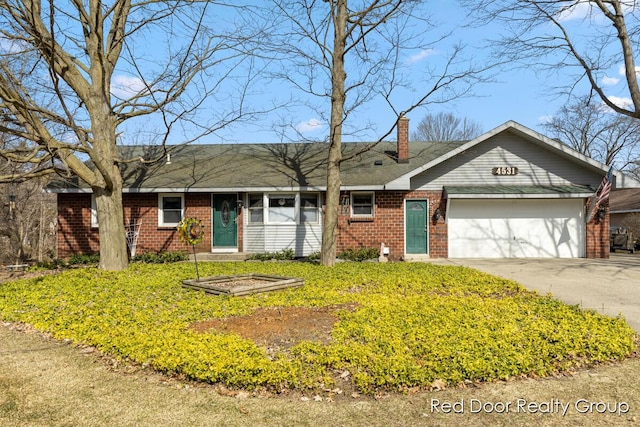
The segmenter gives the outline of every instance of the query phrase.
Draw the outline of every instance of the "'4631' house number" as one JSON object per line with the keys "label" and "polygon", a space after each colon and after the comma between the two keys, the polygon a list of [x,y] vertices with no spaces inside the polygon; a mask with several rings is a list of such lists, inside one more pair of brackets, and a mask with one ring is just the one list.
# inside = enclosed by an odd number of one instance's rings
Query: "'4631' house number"
{"label": "'4631' house number", "polygon": [[492,168],[492,175],[504,176],[508,176],[517,175],[518,173],[518,168],[516,167],[496,167]]}

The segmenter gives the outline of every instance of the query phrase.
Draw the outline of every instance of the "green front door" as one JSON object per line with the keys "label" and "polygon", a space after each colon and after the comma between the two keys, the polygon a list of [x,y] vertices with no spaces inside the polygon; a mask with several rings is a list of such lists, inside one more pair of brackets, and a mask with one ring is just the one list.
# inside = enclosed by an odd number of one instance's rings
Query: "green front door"
{"label": "green front door", "polygon": [[213,236],[212,240],[214,248],[237,248],[237,231],[238,229],[236,220],[237,216],[236,206],[237,194],[214,194],[213,199],[213,224],[212,228]]}
{"label": "green front door", "polygon": [[406,252],[409,254],[428,254],[428,204],[426,200],[407,200],[405,212],[406,218]]}

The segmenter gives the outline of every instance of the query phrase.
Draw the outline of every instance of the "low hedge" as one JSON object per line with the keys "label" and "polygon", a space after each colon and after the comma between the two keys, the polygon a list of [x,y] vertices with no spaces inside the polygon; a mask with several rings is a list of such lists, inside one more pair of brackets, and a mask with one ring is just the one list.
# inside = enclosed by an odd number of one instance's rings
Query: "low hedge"
{"label": "low hedge", "polygon": [[[200,263],[200,276],[229,275],[253,272],[305,278],[303,287],[243,297],[210,296],[181,287],[181,280],[193,277],[193,266],[188,263],[160,265],[134,264],[126,271],[117,273],[84,267],[55,275],[0,284],[0,320],[27,323],[58,338],[95,346],[104,353],[170,373],[179,373],[197,380],[247,388],[266,387],[272,389],[330,387],[336,372],[350,372],[349,378],[359,390],[370,393],[380,389],[403,389],[407,387],[428,387],[436,378],[453,385],[466,381],[488,381],[524,375],[547,375],[563,370],[626,357],[635,350],[635,333],[622,318],[611,318],[526,291],[518,284],[467,268],[416,263],[345,263],[329,268],[309,263]],[[260,307],[323,306],[349,303],[358,309],[341,311],[328,345],[305,341],[275,355],[248,339],[229,333],[197,333],[188,328],[192,322],[247,314]]]}

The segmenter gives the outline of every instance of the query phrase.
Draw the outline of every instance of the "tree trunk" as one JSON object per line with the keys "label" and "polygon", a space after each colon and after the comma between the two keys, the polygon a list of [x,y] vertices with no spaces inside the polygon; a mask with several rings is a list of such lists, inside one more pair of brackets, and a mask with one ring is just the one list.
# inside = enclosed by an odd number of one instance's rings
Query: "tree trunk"
{"label": "tree trunk", "polygon": [[338,220],[341,182],[340,175],[340,165],[342,158],[342,123],[344,119],[345,89],[346,74],[344,67],[344,60],[346,40],[347,6],[345,0],[337,0],[335,5],[336,10],[333,16],[334,22],[334,42],[331,73],[332,77],[332,88],[330,130],[330,143],[327,168],[327,189],[325,203],[326,207],[323,226],[321,264],[327,266],[334,266],[336,257],[338,233]]}
{"label": "tree trunk", "polygon": [[128,268],[128,257],[124,224],[122,197],[122,184],[121,179],[117,179],[119,185],[114,185],[114,189],[108,190],[100,188],[93,188],[98,215],[99,231],[100,265],[100,269],[118,271]]}
{"label": "tree trunk", "polygon": [[45,199],[42,194],[39,197],[39,223],[38,228],[37,251],[37,261],[41,263],[44,259],[45,233],[45,225],[46,221],[45,212]]}
{"label": "tree trunk", "polygon": [[95,96],[91,102],[89,108],[96,112],[91,115],[94,119],[92,126],[94,137],[94,150],[95,154],[92,159],[96,165],[95,180],[92,189],[95,197],[99,228],[100,268],[104,270],[118,271],[128,268],[128,256],[124,223],[123,203],[122,199],[123,181],[120,169],[117,161],[116,122],[110,111],[106,96],[102,97]]}
{"label": "tree trunk", "polygon": [[340,143],[336,144],[332,143],[329,152],[329,160],[327,170],[327,187],[325,205],[326,206],[323,226],[321,264],[327,266],[334,266],[337,252],[338,226],[339,203],[341,182],[340,175],[340,160],[341,154]]}

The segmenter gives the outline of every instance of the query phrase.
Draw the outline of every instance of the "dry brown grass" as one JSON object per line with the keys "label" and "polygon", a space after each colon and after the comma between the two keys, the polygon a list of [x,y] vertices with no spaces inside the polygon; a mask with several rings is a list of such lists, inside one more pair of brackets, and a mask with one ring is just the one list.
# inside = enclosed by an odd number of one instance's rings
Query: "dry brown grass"
{"label": "dry brown grass", "polygon": [[[316,396],[297,393],[283,396],[227,390],[168,377],[141,368],[117,365],[89,349],[84,349],[51,339],[30,329],[0,323],[0,425],[5,426],[230,426],[420,426],[424,425],[459,426],[606,426],[631,426],[640,424],[640,359],[635,358],[557,378],[518,380],[436,391],[409,393],[405,395],[385,394],[372,397],[336,395],[331,401],[327,395]],[[516,407],[518,399],[539,404],[556,400],[569,405],[568,413],[524,413]],[[579,413],[574,406],[581,399],[590,402],[621,406],[625,402],[629,408],[628,413]],[[472,399],[476,402],[505,404],[512,401],[511,411],[505,415],[489,411],[471,412]],[[432,398],[442,402],[465,402],[464,413],[439,413],[432,411]]]}

